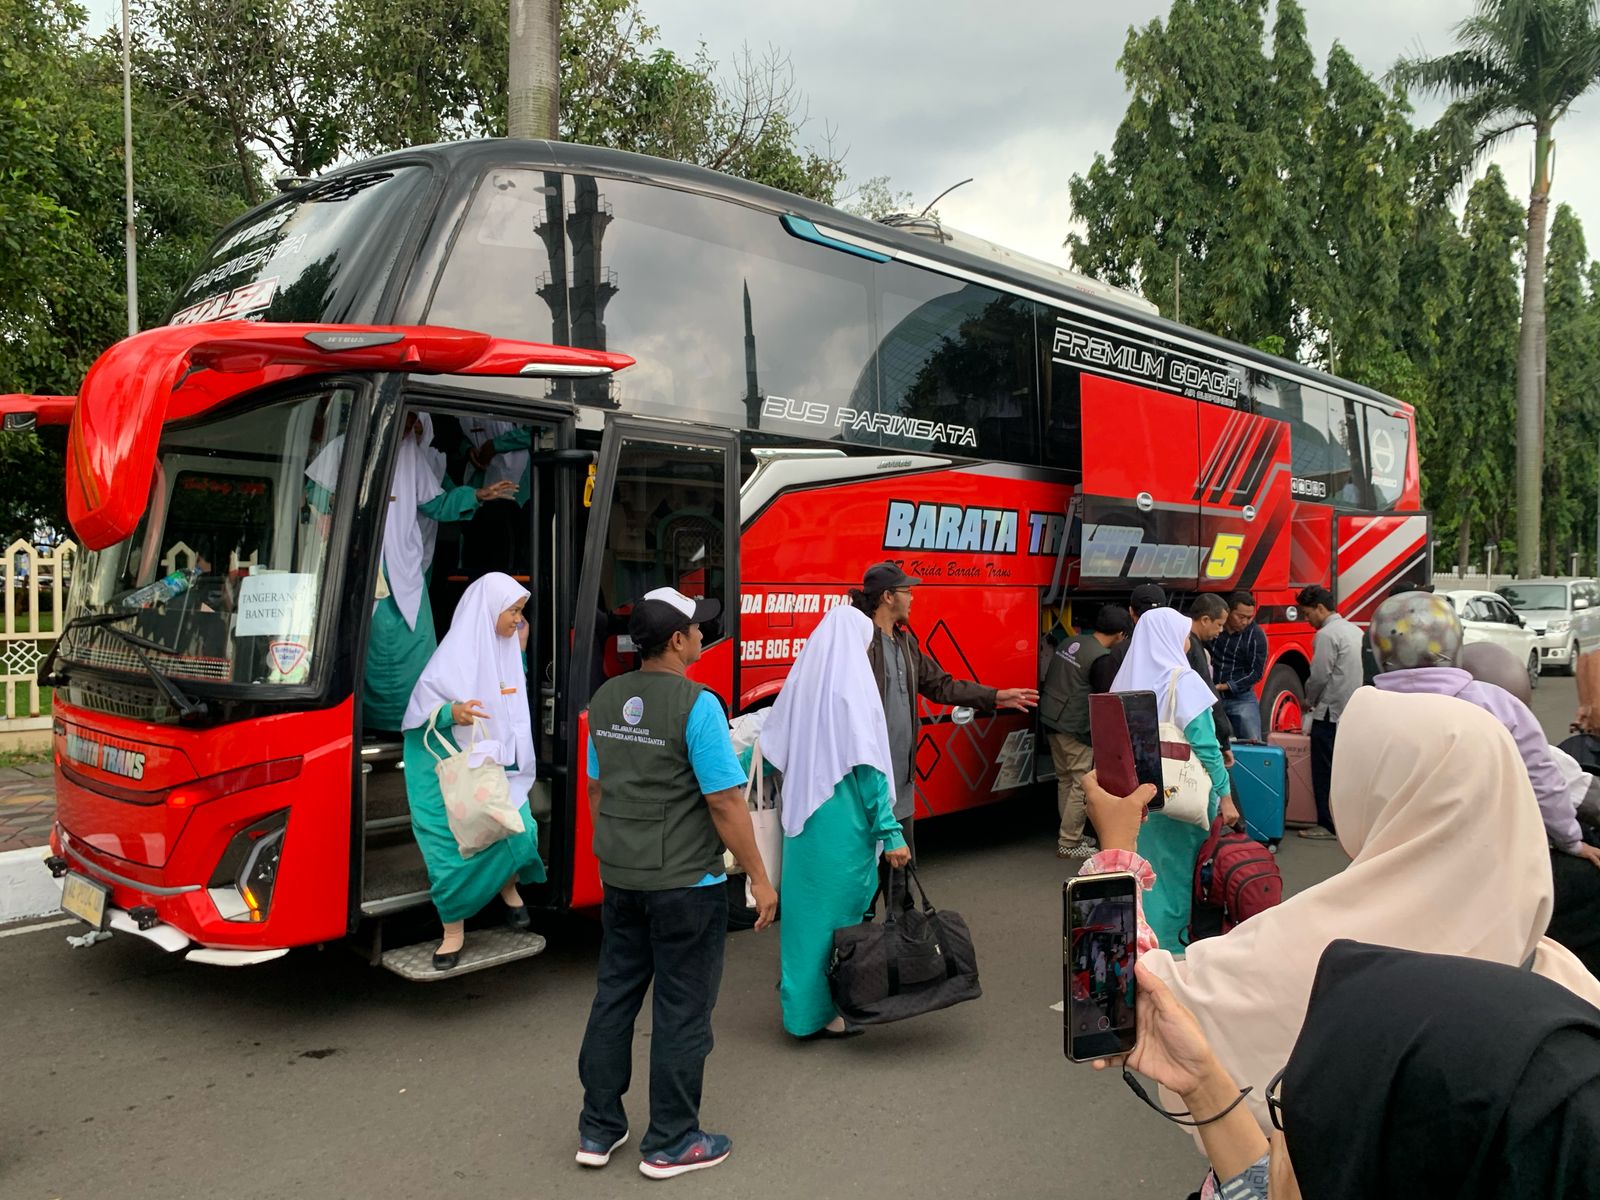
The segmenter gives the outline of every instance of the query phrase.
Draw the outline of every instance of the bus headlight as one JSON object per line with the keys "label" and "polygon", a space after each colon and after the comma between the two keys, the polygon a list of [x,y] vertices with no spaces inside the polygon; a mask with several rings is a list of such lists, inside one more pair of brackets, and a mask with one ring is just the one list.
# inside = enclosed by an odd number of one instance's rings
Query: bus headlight
{"label": "bus headlight", "polygon": [[209,890],[221,916],[230,921],[259,922],[268,918],[286,834],[288,810],[281,810],[254,823],[234,836],[214,871]]}

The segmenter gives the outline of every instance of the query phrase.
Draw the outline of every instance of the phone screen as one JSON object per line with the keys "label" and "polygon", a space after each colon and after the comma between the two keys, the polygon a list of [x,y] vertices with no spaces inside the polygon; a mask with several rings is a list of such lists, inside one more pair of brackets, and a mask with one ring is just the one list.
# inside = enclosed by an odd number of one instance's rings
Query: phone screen
{"label": "phone screen", "polygon": [[1134,763],[1136,778],[1139,784],[1151,783],[1157,790],[1157,795],[1148,807],[1155,809],[1163,806],[1163,779],[1158,720],[1154,692],[1144,691],[1119,694],[1127,725]]}
{"label": "phone screen", "polygon": [[1064,1052],[1070,1060],[1080,1062],[1128,1053],[1136,1043],[1136,986],[1134,972],[1137,955],[1136,879],[1131,873],[1075,877],[1064,885]]}

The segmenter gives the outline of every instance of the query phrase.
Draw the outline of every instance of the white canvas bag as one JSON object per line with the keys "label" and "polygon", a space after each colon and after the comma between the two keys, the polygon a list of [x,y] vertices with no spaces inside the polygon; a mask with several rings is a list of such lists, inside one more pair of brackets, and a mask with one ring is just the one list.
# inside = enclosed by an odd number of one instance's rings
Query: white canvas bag
{"label": "white canvas bag", "polygon": [[1211,782],[1210,775],[1193,751],[1183,730],[1177,723],[1177,681],[1182,671],[1174,670],[1170,678],[1159,728],[1161,744],[1165,806],[1159,811],[1171,819],[1209,829],[1211,825],[1210,808]]}
{"label": "white canvas bag", "polygon": [[[518,807],[511,803],[506,768],[485,753],[486,743],[481,739],[482,721],[474,720],[467,750],[458,749],[436,727],[437,718],[446,706],[441,705],[424,728],[423,745],[435,762],[435,770],[444,804],[448,823],[463,858],[469,858],[510,835],[525,831]],[[428,743],[431,736],[445,752],[442,756]],[[481,759],[480,765],[470,765],[475,754]]]}

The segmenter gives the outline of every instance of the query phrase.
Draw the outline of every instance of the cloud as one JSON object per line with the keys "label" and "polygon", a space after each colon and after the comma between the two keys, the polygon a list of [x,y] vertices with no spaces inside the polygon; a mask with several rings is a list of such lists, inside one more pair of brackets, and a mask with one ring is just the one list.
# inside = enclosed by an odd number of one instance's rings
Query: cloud
{"label": "cloud", "polygon": [[[1097,151],[1108,151],[1128,100],[1117,65],[1130,27],[1166,17],[1169,0],[1135,0],[1112,6],[1073,0],[1017,0],[977,5],[968,0],[878,0],[818,0],[803,6],[756,6],[740,0],[643,0],[647,17],[660,27],[662,44],[681,51],[703,41],[714,57],[727,64],[745,44],[757,52],[773,44],[791,56],[798,84],[808,97],[813,140],[833,129],[853,179],[888,174],[896,190],[910,190],[919,206],[959,179],[976,178],[938,205],[947,223],[1057,263],[1069,261],[1061,243],[1072,227],[1067,179],[1087,169]],[[1381,76],[1401,53],[1442,54],[1454,46],[1453,27],[1469,10],[1464,0],[1304,0],[1309,34],[1320,61],[1337,40],[1371,72]],[[1575,207],[1600,253],[1600,94],[1599,90],[1562,124],[1555,199]],[[1511,142],[1495,155],[1515,193],[1526,196],[1532,137]],[[1436,101],[1418,101],[1417,120],[1431,121],[1443,107]]]}

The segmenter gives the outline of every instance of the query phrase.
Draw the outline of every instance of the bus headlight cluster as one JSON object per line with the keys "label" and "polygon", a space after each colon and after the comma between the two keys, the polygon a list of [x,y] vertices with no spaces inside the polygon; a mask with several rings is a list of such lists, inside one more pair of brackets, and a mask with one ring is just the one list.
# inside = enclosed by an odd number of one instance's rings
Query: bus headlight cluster
{"label": "bus headlight cluster", "polygon": [[221,857],[213,874],[208,891],[220,914],[226,920],[242,922],[259,922],[265,920],[269,913],[280,866],[287,828],[288,810],[280,810],[258,821],[236,834]]}

